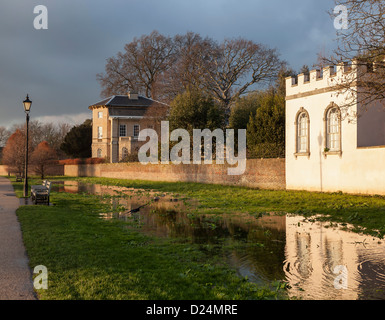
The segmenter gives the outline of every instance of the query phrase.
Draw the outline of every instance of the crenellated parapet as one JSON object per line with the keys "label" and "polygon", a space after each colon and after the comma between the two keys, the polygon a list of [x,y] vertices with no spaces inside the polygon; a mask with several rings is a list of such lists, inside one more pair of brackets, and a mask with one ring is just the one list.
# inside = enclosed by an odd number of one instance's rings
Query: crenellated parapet
{"label": "crenellated parapet", "polygon": [[366,65],[355,60],[351,62],[340,63],[336,66],[327,66],[321,69],[317,69],[311,70],[309,74],[300,74],[296,77],[286,77],[286,97],[289,97],[310,92],[322,92],[331,89],[338,84],[356,79],[358,74],[363,74],[367,72],[373,72],[376,68],[376,64]]}

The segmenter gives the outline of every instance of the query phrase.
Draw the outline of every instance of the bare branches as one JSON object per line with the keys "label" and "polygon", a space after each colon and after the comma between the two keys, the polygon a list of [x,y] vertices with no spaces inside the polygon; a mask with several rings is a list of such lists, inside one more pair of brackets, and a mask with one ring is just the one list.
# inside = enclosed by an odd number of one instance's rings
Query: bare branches
{"label": "bare branches", "polygon": [[[349,75],[339,80],[337,85],[341,93],[347,93],[347,98],[345,106],[347,108],[353,104],[358,103],[363,111],[373,103],[384,99],[385,95],[385,65],[384,61],[385,57],[385,1],[381,0],[336,0],[336,5],[341,5],[347,8],[349,24],[347,29],[342,29],[337,32],[337,38],[338,46],[331,57],[322,56],[320,60],[323,65],[334,65],[343,64],[347,62],[351,63],[349,71],[354,71]],[[329,14],[334,18],[335,16],[333,12]]]}
{"label": "bare branches", "polygon": [[166,98],[166,101],[172,101],[178,94],[183,92],[190,88],[198,88],[203,91],[207,91],[202,70],[207,70],[208,66],[208,58],[215,48],[216,44],[211,38],[202,38],[198,33],[189,32],[184,35],[177,35],[174,37],[174,41],[176,48],[176,58],[171,68],[165,73],[161,79],[160,88]]}
{"label": "bare branches", "polygon": [[150,35],[140,37],[139,39],[135,38],[132,42],[126,45],[124,53],[119,52],[116,57],[108,58],[105,70],[106,74],[98,74],[97,77],[103,89],[102,94],[104,96],[115,94],[126,94],[129,90],[143,93],[148,97],[158,99],[159,94],[156,90],[156,84],[160,76],[169,69],[174,61],[175,53],[175,46],[171,38],[161,35],[157,31],[153,31]]}
{"label": "bare branches", "polygon": [[198,34],[190,32],[184,35],[177,35],[173,39],[164,36],[155,31],[149,35],[141,37],[126,45],[124,53],[118,53],[116,57],[108,59],[106,67],[106,73],[97,76],[103,90],[101,95],[124,94],[129,90],[139,91],[149,97],[169,102],[179,94],[190,88],[198,88],[211,94],[227,108],[237,98],[248,91],[255,84],[265,84],[275,80],[281,66],[277,51],[245,39],[227,39],[220,44],[209,38],[203,38]]}
{"label": "bare branches", "polygon": [[205,82],[205,86],[211,90],[218,101],[228,108],[232,102],[247,91],[253,84],[265,84],[275,80],[282,65],[278,57],[278,54],[275,49],[269,49],[262,45],[240,38],[238,39],[226,39],[222,44],[212,48],[211,52],[207,53],[201,54],[201,64],[199,67]]}
{"label": "bare branches", "polygon": [[337,33],[339,45],[337,50],[335,51],[336,57],[345,60],[350,60],[362,56],[373,59],[379,58],[383,59],[385,47],[384,48],[385,30],[384,25],[385,3],[381,0],[336,0],[336,4],[345,6],[348,12],[349,24],[348,29],[342,30]]}
{"label": "bare branches", "polygon": [[3,147],[8,139],[11,133],[6,128],[1,126],[0,129],[0,147]]}
{"label": "bare branches", "polygon": [[[32,120],[29,124],[30,147],[31,151],[37,147],[37,145],[43,141],[46,141],[57,153],[61,158],[65,154],[60,150],[60,146],[62,143],[65,137],[72,127],[72,126],[66,123],[54,124],[56,123],[42,123],[36,120]],[[9,136],[17,131],[24,135],[25,133],[25,124],[15,124],[7,131]]]}

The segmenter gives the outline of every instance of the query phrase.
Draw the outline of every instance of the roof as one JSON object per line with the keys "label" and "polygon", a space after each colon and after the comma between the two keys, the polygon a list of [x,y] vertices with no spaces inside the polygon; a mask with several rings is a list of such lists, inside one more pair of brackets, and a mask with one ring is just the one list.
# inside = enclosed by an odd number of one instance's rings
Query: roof
{"label": "roof", "polygon": [[132,107],[128,108],[110,107],[109,110],[109,116],[115,118],[142,118],[145,114],[147,110],[147,108],[138,108]]}
{"label": "roof", "polygon": [[100,106],[113,107],[149,107],[158,104],[160,104],[164,106],[168,106],[167,105],[161,102],[148,98],[139,95],[137,99],[131,99],[126,95],[115,95],[108,98],[106,98],[96,103],[92,104],[89,108],[91,109],[94,107]]}
{"label": "roof", "polygon": [[150,107],[156,107],[160,115],[164,113],[162,112],[167,109],[168,105],[161,102],[157,101],[138,95],[136,99],[130,99],[128,95],[115,95],[108,98],[106,98],[90,106],[89,105],[89,110],[97,107],[108,107],[109,117],[113,118],[130,119],[141,119],[145,117],[151,117],[151,113],[146,115],[146,113]]}

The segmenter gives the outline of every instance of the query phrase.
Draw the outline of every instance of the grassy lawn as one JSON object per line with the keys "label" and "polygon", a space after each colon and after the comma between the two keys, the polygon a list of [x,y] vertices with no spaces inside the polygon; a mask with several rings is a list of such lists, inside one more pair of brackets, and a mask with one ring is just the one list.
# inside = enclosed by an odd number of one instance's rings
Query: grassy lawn
{"label": "grassy lawn", "polygon": [[300,214],[307,217],[319,215],[318,219],[338,223],[354,225],[353,231],[362,232],[382,238],[385,234],[385,196],[370,196],[345,194],[340,192],[334,193],[327,193],[300,191],[272,190],[258,190],[242,187],[211,185],[181,182],[176,183],[144,181],[133,181],[104,178],[80,178],[81,181],[97,184],[131,187],[177,193],[192,198],[199,200],[200,205],[197,211],[199,213],[228,213],[241,212],[258,215],[268,212]]}
{"label": "grassy lawn", "polygon": [[[99,197],[87,194],[71,194],[53,192],[52,197],[53,206],[22,206],[17,211],[31,268],[38,265],[47,266],[49,278],[48,290],[38,290],[39,299],[85,299],[89,300],[104,299],[134,299],[139,300],[150,299],[171,300],[192,299],[273,299],[282,297],[281,290],[264,288],[238,277],[235,272],[214,256],[210,254],[210,250],[202,251],[199,245],[180,243],[174,240],[146,236],[134,230],[125,228],[124,222],[116,220],[104,220],[99,218],[98,213],[105,212],[109,208],[100,202]],[[22,183],[14,183],[15,190],[20,197],[22,193]],[[32,179],[31,184],[40,183],[38,179]]]}
{"label": "grassy lawn", "polygon": [[[124,222],[116,220],[102,220],[97,215],[109,209],[95,196],[87,194],[74,194],[53,192],[51,200],[55,206],[21,206],[17,212],[22,228],[23,236],[31,267],[38,265],[46,265],[49,273],[49,290],[38,290],[40,299],[227,299],[264,299],[285,298],[282,290],[263,288],[238,277],[235,272],[212,255],[209,250],[201,250],[198,245],[182,243],[171,239],[158,238],[146,236],[134,230],[125,228]],[[199,200],[199,204],[196,213],[223,213],[246,212],[257,216],[266,212],[298,213],[309,216],[316,214],[329,221],[353,224],[356,230],[383,236],[385,232],[385,197],[375,196],[360,196],[337,193],[316,193],[312,192],[257,190],[240,187],[209,185],[193,183],[171,183],[98,178],[78,178],[77,180],[97,184],[131,187],[175,193]],[[17,196],[22,196],[22,183],[13,183]],[[32,178],[30,184],[39,184],[41,180]],[[71,181],[76,178],[64,178]],[[57,177],[58,181],[64,177]]]}

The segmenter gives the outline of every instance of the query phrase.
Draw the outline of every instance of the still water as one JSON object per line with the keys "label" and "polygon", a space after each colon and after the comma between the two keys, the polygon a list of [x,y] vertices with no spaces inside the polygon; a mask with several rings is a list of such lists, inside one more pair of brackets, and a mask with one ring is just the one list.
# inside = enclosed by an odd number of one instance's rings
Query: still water
{"label": "still water", "polygon": [[194,213],[194,208],[197,204],[191,201],[187,201],[179,196],[126,188],[82,184],[74,181],[66,181],[56,186],[56,191],[65,192],[88,193],[113,196],[103,199],[111,204],[111,212],[99,215],[104,219],[121,219],[126,221],[129,228],[134,228],[146,234],[161,237],[172,237],[180,241],[200,244],[203,250],[209,245],[225,261],[233,267],[241,277],[246,277],[250,281],[262,284],[268,284],[277,280],[286,282],[289,286],[288,292],[291,297],[312,300],[332,300],[385,299],[385,242],[380,239],[343,230],[337,226],[292,214],[281,215],[269,214],[258,216],[246,214],[204,215]]}

